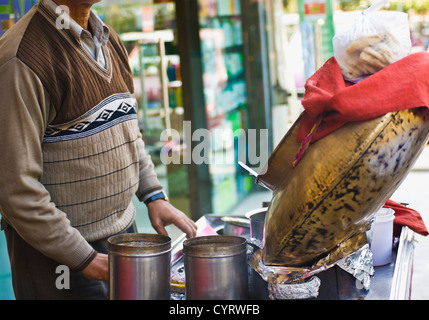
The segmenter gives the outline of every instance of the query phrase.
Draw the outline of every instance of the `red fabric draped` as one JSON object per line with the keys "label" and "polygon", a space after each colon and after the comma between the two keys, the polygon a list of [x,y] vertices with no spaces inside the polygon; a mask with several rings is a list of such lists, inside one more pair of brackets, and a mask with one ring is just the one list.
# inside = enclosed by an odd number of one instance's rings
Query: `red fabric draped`
{"label": "red fabric draped", "polygon": [[302,102],[304,109],[297,137],[298,142],[302,142],[322,116],[322,121],[311,141],[316,141],[350,121],[364,121],[395,111],[412,108],[429,106],[429,52],[418,52],[410,55],[386,67],[356,84],[352,84],[344,80],[336,59],[332,57],[312,76],[306,82],[304,98]]}

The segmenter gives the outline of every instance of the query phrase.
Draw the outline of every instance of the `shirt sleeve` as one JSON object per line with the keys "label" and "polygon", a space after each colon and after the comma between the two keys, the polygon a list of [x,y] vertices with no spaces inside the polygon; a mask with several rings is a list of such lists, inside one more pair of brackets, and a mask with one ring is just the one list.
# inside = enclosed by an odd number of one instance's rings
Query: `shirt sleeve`
{"label": "shirt sleeve", "polygon": [[49,101],[42,84],[36,75],[16,57],[0,66],[0,164],[0,212],[5,219],[26,242],[45,255],[61,264],[65,264],[73,270],[81,270],[92,260],[96,252],[81,235],[78,230],[72,227],[65,213],[58,209],[51,200],[49,193],[40,181],[43,174],[42,142],[49,115]]}

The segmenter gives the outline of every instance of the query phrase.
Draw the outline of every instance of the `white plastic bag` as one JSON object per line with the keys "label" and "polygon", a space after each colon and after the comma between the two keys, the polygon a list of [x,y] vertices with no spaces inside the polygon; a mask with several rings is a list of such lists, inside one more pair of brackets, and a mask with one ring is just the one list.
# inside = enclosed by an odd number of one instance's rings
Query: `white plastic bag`
{"label": "white plastic bag", "polygon": [[408,55],[411,49],[410,30],[408,22],[408,16],[406,13],[394,11],[378,11],[390,1],[386,0],[377,0],[373,5],[358,15],[351,29],[341,34],[336,34],[333,38],[333,43],[334,55],[346,80],[357,82],[370,75]]}

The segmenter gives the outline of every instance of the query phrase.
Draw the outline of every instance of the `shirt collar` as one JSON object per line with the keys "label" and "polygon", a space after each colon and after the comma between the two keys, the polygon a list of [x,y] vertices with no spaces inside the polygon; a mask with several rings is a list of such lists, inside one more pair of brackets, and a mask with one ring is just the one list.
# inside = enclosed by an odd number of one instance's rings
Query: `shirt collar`
{"label": "shirt collar", "polygon": [[[89,24],[91,27],[92,32],[92,36],[94,40],[104,45],[107,44],[109,38],[110,32],[109,28],[104,23],[91,9],[89,20]],[[89,31],[83,29],[77,22],[70,18],[70,30],[75,37],[79,40],[85,35],[90,35]],[[52,0],[43,0],[43,4],[56,15],[59,16],[56,10],[59,6]],[[67,15],[66,11],[63,15]]]}

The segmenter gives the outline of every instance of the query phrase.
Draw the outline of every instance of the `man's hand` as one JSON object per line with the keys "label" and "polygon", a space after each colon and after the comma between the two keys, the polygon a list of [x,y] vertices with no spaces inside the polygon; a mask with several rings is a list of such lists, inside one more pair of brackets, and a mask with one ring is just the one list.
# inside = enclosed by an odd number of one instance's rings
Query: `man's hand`
{"label": "man's hand", "polygon": [[[187,238],[195,237],[197,230],[197,225],[181,211],[177,209],[168,202],[160,199],[161,200],[156,200],[148,204],[148,211],[152,226],[160,234],[169,236],[164,227],[173,224],[176,226],[186,234]],[[108,283],[109,279],[108,262],[108,255],[106,254],[98,253],[93,260],[82,272],[86,278],[94,280],[100,280]]]}
{"label": "man's hand", "polygon": [[97,255],[96,256],[86,268],[82,270],[83,275],[87,278],[93,280],[100,280],[106,282],[107,284],[109,280],[108,261],[108,256],[107,254],[97,253]]}
{"label": "man's hand", "polygon": [[197,230],[197,225],[181,211],[176,208],[167,201],[161,199],[153,201],[148,204],[148,212],[151,223],[156,232],[163,235],[168,235],[164,227],[173,224],[186,234],[187,238],[195,237]]}

